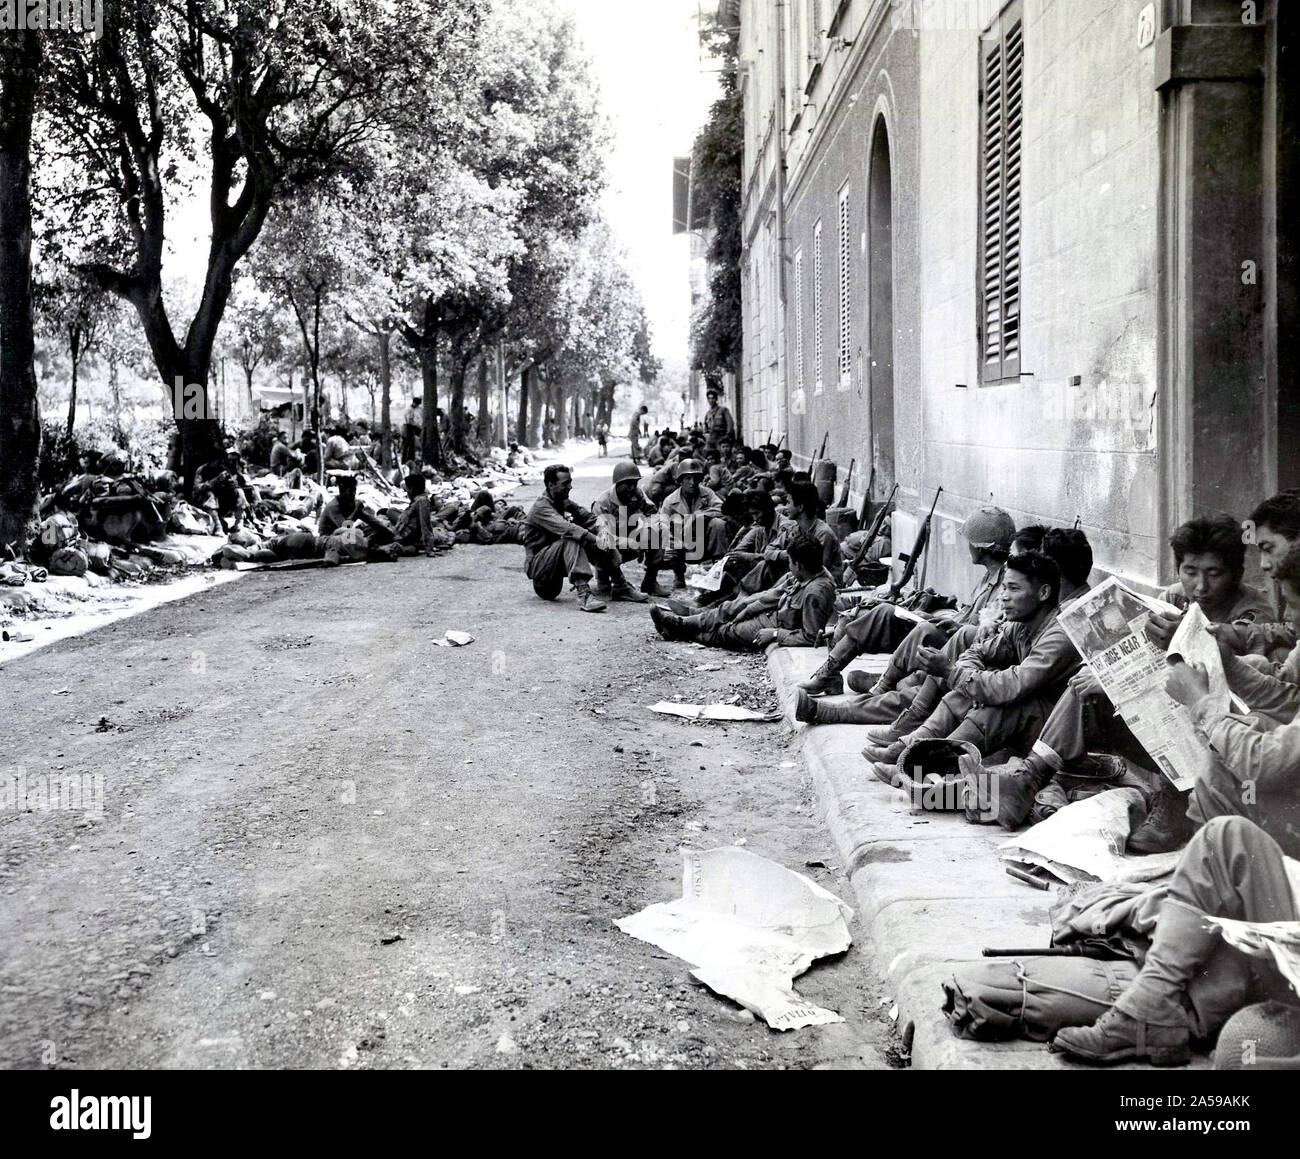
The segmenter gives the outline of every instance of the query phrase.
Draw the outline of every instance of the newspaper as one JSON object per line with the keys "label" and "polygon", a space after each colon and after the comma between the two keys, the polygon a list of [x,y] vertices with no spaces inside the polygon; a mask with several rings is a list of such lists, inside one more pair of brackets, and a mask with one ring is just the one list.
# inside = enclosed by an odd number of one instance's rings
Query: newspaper
{"label": "newspaper", "polygon": [[[1072,602],[1060,615],[1061,625],[1086,661],[1125,723],[1178,791],[1190,789],[1211,757],[1207,742],[1195,726],[1189,711],[1164,692],[1169,667],[1166,655],[1146,637],[1145,627],[1154,613],[1177,615],[1180,611],[1172,605],[1134,593],[1112,577]],[[1208,633],[1208,622],[1199,606],[1193,605],[1185,615],[1168,653],[1204,665],[1210,677],[1212,694],[1231,700],[1216,640]]]}
{"label": "newspaper", "polygon": [[816,959],[845,952],[853,942],[847,923],[853,912],[842,900],[804,876],[757,855],[733,847],[684,853],[682,898],[653,906],[615,922],[624,933],[659,947],[693,964],[692,974],[710,988],[754,1012],[777,1031],[844,1021],[840,1015],[809,1002],[793,990],[792,979],[808,970]]}
{"label": "newspaper", "polygon": [[701,572],[690,576],[687,580],[688,586],[695,590],[713,593],[719,592],[726,577],[725,568],[727,557],[716,562],[714,566],[706,572]]}
{"label": "newspaper", "polygon": [[1270,960],[1299,996],[1300,994],[1300,922],[1290,921],[1266,923],[1247,922],[1210,916],[1205,919],[1220,930],[1225,941],[1250,956]]}
{"label": "newspaper", "polygon": [[1141,795],[1135,789],[1113,789],[1071,804],[1021,834],[1007,840],[1000,847],[1000,859],[1015,865],[1041,869],[1068,885],[1093,881],[1124,882],[1155,881],[1174,872],[1182,851],[1144,856],[1129,855],[1124,852],[1133,827],[1134,813],[1145,816]]}

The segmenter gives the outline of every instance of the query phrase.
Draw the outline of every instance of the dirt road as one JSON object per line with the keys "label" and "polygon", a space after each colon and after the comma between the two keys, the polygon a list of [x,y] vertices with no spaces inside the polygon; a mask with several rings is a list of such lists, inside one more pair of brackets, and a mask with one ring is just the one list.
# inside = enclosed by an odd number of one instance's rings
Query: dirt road
{"label": "dirt road", "polygon": [[[10,785],[84,790],[74,809],[0,808],[0,1059],[6,1068],[804,1067],[888,1065],[888,997],[876,987],[863,947],[811,971],[798,985],[807,998],[845,1014],[846,1024],[779,1035],[690,979],[686,964],[619,933],[612,920],[680,893],[681,850],[737,843],[794,868],[833,860],[783,724],[707,726],[652,715],[644,706],[680,693],[690,700],[770,695],[761,657],[698,671],[731,658],[657,640],[644,607],[615,604],[605,616],[580,615],[568,595],[551,605],[534,598],[517,547],[460,547],[445,558],[325,572],[256,575],[48,649],[0,669],[0,768]],[[588,502],[607,480],[612,459],[582,464],[574,498]],[[461,651],[432,646],[451,627],[473,633],[477,643]],[[805,871],[849,901],[848,884],[830,867]],[[102,817],[87,813],[102,788]]]}

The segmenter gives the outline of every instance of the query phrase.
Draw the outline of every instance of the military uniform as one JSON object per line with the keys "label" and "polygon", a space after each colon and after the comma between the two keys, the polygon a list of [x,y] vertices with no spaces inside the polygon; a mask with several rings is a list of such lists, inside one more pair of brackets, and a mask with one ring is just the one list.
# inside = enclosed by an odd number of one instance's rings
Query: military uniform
{"label": "military uniform", "polygon": [[[771,587],[788,571],[789,565],[786,547],[801,530],[796,520],[784,520],[772,541],[762,554],[762,559],[741,579],[741,589],[748,593],[755,593]],[[806,534],[821,543],[823,550],[823,566],[833,576],[841,574],[843,567],[842,549],[837,535],[823,519],[818,519],[809,528]]]}
{"label": "military uniform", "polygon": [[569,578],[575,585],[589,583],[595,566],[608,573],[616,586],[624,584],[620,560],[616,553],[605,552],[595,545],[598,526],[596,514],[581,508],[570,500],[558,509],[548,495],[544,494],[535,502],[526,519],[524,535],[526,573],[539,597],[551,601],[561,593],[565,578]]}
{"label": "military uniform", "polygon": [[719,558],[725,554],[729,543],[726,520],[723,516],[721,499],[708,487],[702,485],[694,501],[687,500],[679,487],[664,500],[660,512],[665,537],[663,562],[679,576],[684,576],[688,556],[699,562]]}
{"label": "military uniform", "polygon": [[727,407],[716,404],[709,408],[705,415],[703,423],[706,437],[714,444],[725,438],[735,438],[736,424],[731,411]]}
{"label": "military uniform", "polygon": [[[617,494],[617,487],[612,487],[593,502],[592,511],[601,526],[615,537],[618,550],[624,562],[629,562],[643,556],[646,572],[642,590],[648,592],[653,589],[655,580],[663,565],[663,552],[659,543],[658,510],[639,486],[634,499],[630,504],[621,504]],[[608,579],[603,573],[598,576],[602,584]]]}
{"label": "military uniform", "polygon": [[834,581],[828,572],[824,572],[805,581],[797,581],[793,574],[787,575],[772,588],[744,599],[735,601],[683,620],[684,630],[699,642],[709,646],[741,651],[756,650],[758,635],[765,630],[776,630],[776,644],[785,647],[811,647],[831,614],[835,591]]}

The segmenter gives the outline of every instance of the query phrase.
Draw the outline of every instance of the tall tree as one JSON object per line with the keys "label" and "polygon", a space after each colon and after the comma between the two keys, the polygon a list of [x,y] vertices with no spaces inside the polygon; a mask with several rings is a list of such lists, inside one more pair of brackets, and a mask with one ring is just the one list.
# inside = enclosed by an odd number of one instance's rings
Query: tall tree
{"label": "tall tree", "polygon": [[264,286],[258,284],[252,276],[244,275],[237,280],[222,327],[222,346],[243,372],[247,403],[251,414],[257,414],[254,386],[255,376],[260,369],[274,365],[285,353],[287,334],[286,320],[282,303]]}
{"label": "tall tree", "polygon": [[87,359],[92,358],[111,323],[115,300],[97,284],[76,271],[65,268],[52,278],[39,280],[34,291],[40,329],[64,346],[68,356],[69,376],[69,396],[66,433],[70,439],[75,425],[80,372]]}
{"label": "tall tree", "polygon": [[31,137],[37,91],[42,68],[42,44],[35,31],[9,31],[0,37],[0,550],[13,543],[23,552],[34,531],[38,487],[37,474],[41,438],[35,373],[31,262],[32,230],[31,177]]}
{"label": "tall tree", "polygon": [[[69,36],[52,41],[55,125],[63,148],[81,164],[86,192],[79,210],[100,215],[99,251],[86,268],[103,286],[129,300],[138,311],[162,386],[170,396],[177,381],[198,388],[201,416],[178,415],[186,479],[220,447],[219,429],[206,400],[213,348],[238,264],[254,243],[273,205],[289,191],[305,189],[355,165],[358,153],[388,127],[427,120],[455,102],[484,0],[429,0],[415,16],[403,6],[369,0],[105,0],[104,35],[99,40]],[[187,328],[179,332],[167,310],[162,283],[168,198],[177,195],[196,165],[207,172],[211,234],[201,300]]]}
{"label": "tall tree", "polygon": [[[425,301],[404,331],[409,342],[428,349],[442,343],[449,369],[452,414],[459,414],[468,366],[490,346],[502,340],[510,351],[511,377],[523,371],[520,439],[535,443],[541,426],[537,377],[555,350],[556,297],[568,269],[569,245],[591,221],[603,184],[608,128],[601,114],[589,62],[581,52],[573,20],[548,0],[496,0],[484,31],[482,81],[477,91],[464,97],[469,133],[463,155],[466,166],[492,189],[511,188],[519,192],[513,227],[518,242],[504,264],[505,288],[482,282],[449,286],[441,301]],[[463,440],[463,431],[453,424],[453,439]]]}
{"label": "tall tree", "polygon": [[348,192],[346,186],[317,190],[282,203],[272,213],[251,261],[254,277],[291,311],[301,343],[303,362],[311,382],[311,404],[308,410],[312,426],[320,436],[324,398],[322,362],[330,330],[338,322],[337,300],[346,285],[346,266],[342,257]]}

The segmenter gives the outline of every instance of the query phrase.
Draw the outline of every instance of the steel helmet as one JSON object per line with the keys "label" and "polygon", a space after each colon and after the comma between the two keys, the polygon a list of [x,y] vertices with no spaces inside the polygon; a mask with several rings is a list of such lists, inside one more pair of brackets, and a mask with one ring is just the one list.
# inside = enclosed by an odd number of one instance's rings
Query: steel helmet
{"label": "steel helmet", "polygon": [[1300,1070],[1300,1009],[1275,1001],[1244,1007],[1231,1017],[1220,1033],[1214,1055],[1214,1070]]}
{"label": "steel helmet", "polygon": [[976,548],[1009,550],[1016,533],[1015,522],[1007,512],[999,508],[990,506],[982,508],[968,518],[963,527],[963,534],[970,544]]}
{"label": "steel helmet", "polygon": [[613,470],[613,482],[616,487],[621,483],[630,480],[639,480],[643,477],[638,466],[629,461],[620,461]]}
{"label": "steel helmet", "polygon": [[701,478],[706,474],[706,470],[702,463],[695,459],[684,459],[675,466],[675,478],[679,481],[686,476],[693,475]]}

